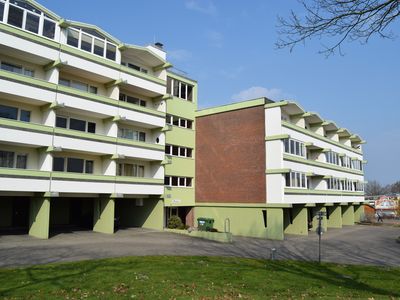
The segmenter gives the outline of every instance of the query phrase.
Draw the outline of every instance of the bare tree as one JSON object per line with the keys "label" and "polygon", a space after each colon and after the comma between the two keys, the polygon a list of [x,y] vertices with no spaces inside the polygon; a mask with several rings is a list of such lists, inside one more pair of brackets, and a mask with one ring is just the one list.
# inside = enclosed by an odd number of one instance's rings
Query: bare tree
{"label": "bare tree", "polygon": [[365,187],[365,194],[368,196],[376,196],[384,194],[386,191],[384,187],[377,181],[376,180],[372,180],[367,183]]}
{"label": "bare tree", "polygon": [[336,52],[342,53],[342,43],[345,41],[353,41],[357,40],[366,44],[371,37],[377,35],[383,38],[394,38],[394,35],[390,28],[393,23],[400,14],[400,0],[298,0],[305,10],[305,17],[302,18],[292,10],[291,15],[287,18],[278,17],[278,33],[280,37],[276,43],[277,48],[289,48],[291,52],[295,46],[308,40],[315,37],[321,40],[326,37],[333,38],[334,42],[327,46],[322,44],[323,48],[320,52],[328,56]]}

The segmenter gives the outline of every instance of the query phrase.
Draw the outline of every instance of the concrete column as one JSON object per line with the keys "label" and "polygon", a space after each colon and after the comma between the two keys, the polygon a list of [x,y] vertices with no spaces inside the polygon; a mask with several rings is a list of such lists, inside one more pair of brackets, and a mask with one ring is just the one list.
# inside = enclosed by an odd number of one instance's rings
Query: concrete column
{"label": "concrete column", "polygon": [[354,209],[353,205],[349,205],[347,206],[342,206],[342,224],[345,225],[354,225],[355,218],[354,217]]}
{"label": "concrete column", "polygon": [[364,205],[362,204],[360,205],[354,205],[354,222],[358,223],[364,220],[365,216],[364,209]]}
{"label": "concrete column", "polygon": [[328,207],[327,206],[327,210],[329,214],[329,219],[327,219],[327,224],[328,228],[342,228],[342,211],[341,206],[336,204],[336,205]]}
{"label": "concrete column", "polygon": [[[302,206],[295,206],[292,208],[288,208],[290,209],[284,210],[288,213],[285,213],[285,228],[284,233],[290,234],[303,235],[308,235],[307,209],[306,207]],[[291,224],[289,218],[290,220],[289,210],[291,210],[292,216],[292,222]]]}
{"label": "concrete column", "polygon": [[143,224],[143,228],[147,228],[152,229],[161,230],[163,229],[164,211],[164,207],[163,200],[159,199],[144,199],[144,206],[145,214],[146,216]]}
{"label": "concrete column", "polygon": [[114,228],[115,206],[115,200],[111,198],[98,198],[94,200],[94,212],[93,227],[93,231],[103,233],[114,234]]}
{"label": "concrete column", "polygon": [[49,237],[50,210],[50,197],[39,197],[37,198],[31,198],[30,204],[29,223],[29,235],[39,238],[46,239],[50,238]]}
{"label": "concrete column", "polygon": [[[318,227],[319,222],[317,218],[317,213],[320,212],[325,212],[326,214],[326,207],[317,205],[317,206],[313,208],[313,212],[312,227],[313,231],[315,231]],[[323,230],[326,231],[327,229],[327,220],[326,216],[323,216],[322,223],[321,222]]]}
{"label": "concrete column", "polygon": [[283,208],[267,208],[267,238],[270,239],[279,240],[283,240],[284,238],[284,223]]}

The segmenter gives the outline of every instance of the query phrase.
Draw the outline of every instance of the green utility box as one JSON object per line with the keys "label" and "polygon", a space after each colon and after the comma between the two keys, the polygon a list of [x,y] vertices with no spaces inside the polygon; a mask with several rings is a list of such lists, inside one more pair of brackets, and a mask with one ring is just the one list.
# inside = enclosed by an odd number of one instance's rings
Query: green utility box
{"label": "green utility box", "polygon": [[214,221],[215,220],[211,218],[207,218],[201,217],[197,219],[198,223],[198,230],[201,231],[211,231],[213,227]]}

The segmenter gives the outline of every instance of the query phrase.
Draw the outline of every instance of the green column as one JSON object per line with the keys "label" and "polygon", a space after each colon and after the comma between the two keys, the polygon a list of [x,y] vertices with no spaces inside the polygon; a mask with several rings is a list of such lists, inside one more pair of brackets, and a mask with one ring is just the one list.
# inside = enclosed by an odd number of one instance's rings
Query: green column
{"label": "green column", "polygon": [[40,238],[45,239],[49,239],[49,232],[50,210],[50,197],[39,197],[37,198],[31,198],[30,204],[29,223],[29,235]]}
{"label": "green column", "polygon": [[365,215],[364,212],[364,205],[360,204],[362,205],[354,205],[354,221],[358,223],[364,220]]}
{"label": "green column", "polygon": [[347,206],[342,206],[342,224],[345,225],[354,225],[355,218],[354,217],[354,209],[353,205],[349,205]]}
{"label": "green column", "polygon": [[[293,208],[289,208],[285,209],[284,213],[285,213],[284,217],[285,225],[284,233],[290,234],[303,235],[308,235],[307,209],[306,207],[302,206],[294,206]],[[290,223],[290,212],[292,219],[292,223]]]}
{"label": "green column", "polygon": [[267,208],[267,238],[270,239],[279,240],[283,240],[284,238],[284,223],[283,208]]}
{"label": "green column", "polygon": [[342,228],[342,210],[340,205],[335,204],[334,206],[327,207],[327,211],[329,212],[329,219],[327,219],[327,224],[328,228]]}
{"label": "green column", "polygon": [[94,200],[94,208],[93,231],[103,233],[114,234],[114,228],[115,206],[115,200],[111,198],[98,198]]}
{"label": "green column", "polygon": [[[317,206],[313,208],[313,215],[312,226],[312,230],[315,231],[318,227],[319,222],[317,218],[317,213],[320,212],[325,212],[326,214],[326,207],[317,205]],[[323,230],[326,231],[327,229],[327,220],[326,216],[323,216],[322,223],[321,222]]]}
{"label": "green column", "polygon": [[143,228],[147,228],[151,229],[162,230],[164,226],[163,227],[164,213],[164,207],[163,200],[159,199],[150,199],[148,200],[144,199],[146,215],[148,215],[147,216],[143,224]]}

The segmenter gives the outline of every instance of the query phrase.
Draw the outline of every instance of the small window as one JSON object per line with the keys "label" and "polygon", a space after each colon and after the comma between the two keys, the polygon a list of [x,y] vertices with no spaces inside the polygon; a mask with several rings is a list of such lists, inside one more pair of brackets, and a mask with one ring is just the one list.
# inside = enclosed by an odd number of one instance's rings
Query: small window
{"label": "small window", "polygon": [[140,132],[139,135],[139,141],[144,142],[145,142],[145,136],[146,136],[144,132]]}
{"label": "small window", "polygon": [[90,122],[88,122],[88,128],[87,132],[91,133],[95,133],[96,129],[96,123]]}
{"label": "small window", "polygon": [[107,58],[113,60],[117,59],[116,58],[116,46],[115,46],[111,44],[107,43],[106,59]]}
{"label": "small window", "polygon": [[170,186],[168,185],[170,185],[170,177],[169,176],[165,176],[164,181],[164,185]]}
{"label": "small window", "polygon": [[88,85],[84,83],[77,81],[72,81],[71,83],[71,87],[77,89],[87,92],[88,90]]}
{"label": "small window", "polygon": [[165,145],[165,154],[170,154],[171,152],[171,146],[169,145]]}
{"label": "small window", "polygon": [[79,32],[75,30],[68,28],[67,31],[67,44],[76,47],[78,47],[79,41]]}
{"label": "small window", "polygon": [[70,80],[65,79],[61,78],[59,78],[59,85],[61,85],[69,87],[71,85]]}
{"label": "small window", "polygon": [[193,86],[188,85],[187,88],[187,100],[192,101],[193,99]]}
{"label": "small window", "polygon": [[173,120],[173,125],[178,126],[179,126],[179,118],[178,117],[174,117]]}
{"label": "small window", "polygon": [[179,180],[179,186],[185,186],[185,178],[184,177],[180,177]]}
{"label": "small window", "polygon": [[89,92],[93,94],[97,94],[98,90],[97,87],[91,86],[89,88]]}
{"label": "small window", "polygon": [[167,94],[171,94],[171,90],[172,80],[170,77],[167,77]]}
{"label": "small window", "polygon": [[140,106],[145,107],[146,107],[146,101],[142,100],[140,100]]}
{"label": "small window", "polygon": [[21,169],[27,169],[27,155],[25,154],[17,154],[16,164],[16,168]]}
{"label": "small window", "polygon": [[137,177],[144,177],[144,166],[137,166]]}
{"label": "small window", "polygon": [[173,96],[178,97],[179,97],[179,81],[175,80],[173,82]]}
{"label": "small window", "polygon": [[59,116],[57,116],[56,119],[56,127],[63,128],[67,128],[67,118]]}
{"label": "small window", "polygon": [[187,85],[183,83],[181,83],[180,94],[180,98],[185,99],[186,99],[186,87]]}
{"label": "small window", "polygon": [[47,19],[44,19],[43,28],[43,36],[53,39],[54,39],[55,33],[55,24],[54,22]]}
{"label": "small window", "polygon": [[18,109],[13,107],[2,105],[0,105],[0,117],[3,118],[12,119],[17,120],[18,113]]}
{"label": "small window", "polygon": [[186,127],[186,120],[184,119],[180,119],[180,126],[182,127]]}
{"label": "small window", "polygon": [[64,170],[64,163],[65,159],[62,157],[54,157],[53,160],[53,171],[59,171],[63,172]]}
{"label": "small window", "polygon": [[187,187],[191,187],[192,185],[192,178],[186,178],[186,185]]}
{"label": "small window", "polygon": [[26,69],[24,69],[24,74],[25,76],[34,77],[34,70]]}
{"label": "small window", "polygon": [[4,7],[4,3],[2,2],[0,2],[0,21],[3,21]]}
{"label": "small window", "polygon": [[187,157],[190,157],[191,159],[192,155],[192,149],[188,148],[187,149]]}
{"label": "small window", "polygon": [[13,168],[14,166],[14,152],[6,151],[0,151],[0,167],[7,168]]}
{"label": "small window", "polygon": [[72,118],[70,118],[69,130],[70,129],[86,132],[86,122],[84,121]]}
{"label": "small window", "polygon": [[84,169],[84,161],[83,159],[73,158],[68,158],[67,161],[67,172],[83,173]]}
{"label": "small window", "polygon": [[90,160],[86,160],[85,163],[85,173],[89,174],[93,174],[93,169],[94,161]]}
{"label": "small window", "polygon": [[8,24],[21,28],[22,28],[23,18],[23,10],[19,8],[12,5],[9,5],[8,20]]}
{"label": "small window", "polygon": [[22,110],[21,109],[20,116],[20,120],[26,122],[30,122],[30,117],[31,113],[30,111]]}
{"label": "small window", "polygon": [[25,29],[31,32],[38,34],[39,30],[39,23],[40,17],[36,15],[29,13],[28,14],[27,12],[26,17]]}
{"label": "small window", "polygon": [[104,42],[103,40],[95,39],[94,40],[94,54],[98,55],[103,57],[104,55]]}
{"label": "small window", "polygon": [[180,146],[179,151],[180,156],[186,157],[186,148],[182,147],[181,148]]}
{"label": "small window", "polygon": [[187,120],[187,127],[188,129],[192,129],[192,121],[191,120]]}
{"label": "small window", "polygon": [[172,181],[171,185],[174,186],[178,186],[178,177],[174,176],[170,178],[173,179],[170,181]]}
{"label": "small window", "polygon": [[172,149],[172,155],[178,156],[179,151],[179,147],[177,146],[173,146]]}
{"label": "small window", "polygon": [[90,52],[92,51],[92,37],[88,35],[84,34],[82,34],[81,39],[81,44],[80,48],[85,51]]}

